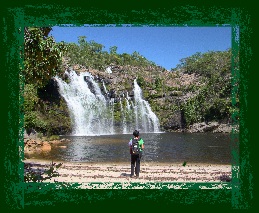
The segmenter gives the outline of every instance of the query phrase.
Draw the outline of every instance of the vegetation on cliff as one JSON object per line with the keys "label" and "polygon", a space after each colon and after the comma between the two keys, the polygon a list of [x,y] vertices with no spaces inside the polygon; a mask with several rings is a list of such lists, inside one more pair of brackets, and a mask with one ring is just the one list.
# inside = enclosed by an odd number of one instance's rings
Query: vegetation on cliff
{"label": "vegetation on cliff", "polygon": [[[104,82],[108,91],[116,98],[127,92],[131,95],[133,88],[132,81],[136,78],[139,85],[142,89],[144,98],[150,103],[152,110],[159,118],[162,130],[173,131],[178,131],[183,129],[187,129],[193,124],[203,122],[207,123],[214,121],[221,123],[231,123],[231,115],[238,107],[238,94],[235,98],[235,107],[232,106],[233,99],[231,96],[232,89],[231,84],[231,49],[225,51],[217,52],[197,53],[189,57],[182,59],[180,64],[175,68],[169,71],[142,56],[138,52],[118,54],[116,46],[110,47],[109,52],[103,50],[104,46],[93,41],[88,42],[84,36],[78,37],[78,44],[72,43],[68,43],[56,44],[53,40],[49,43],[44,40],[52,39],[46,36],[49,31],[38,29],[42,36],[36,36],[32,33],[28,35],[39,41],[33,43],[37,46],[27,46],[26,48],[34,48],[33,53],[27,54],[25,60],[25,81],[24,98],[25,126],[27,129],[32,128],[45,134],[66,134],[71,132],[71,125],[68,110],[65,102],[58,93],[56,83],[50,78],[56,75],[63,76],[64,71],[68,69],[72,69],[78,72],[89,71],[102,88],[102,82]],[[45,64],[46,68],[40,63],[30,71],[34,60],[27,57],[36,57],[36,59],[44,62],[51,58],[51,64]],[[119,121],[121,112],[119,107],[115,105],[116,112],[114,113],[115,121]],[[48,43],[54,45],[55,52],[47,51],[48,47],[43,45]],[[41,52],[43,50],[55,55],[55,57],[46,56]],[[25,45],[32,45],[25,41]]]}
{"label": "vegetation on cliff", "polygon": [[70,127],[70,121],[65,101],[59,98],[59,94],[53,92],[51,87],[52,85],[52,77],[64,71],[61,69],[63,52],[65,51],[65,46],[61,43],[56,43],[53,38],[48,36],[48,35],[52,28],[47,27],[45,28],[25,28],[24,37],[24,65],[21,77],[24,84],[22,88],[24,101],[23,108],[21,109],[24,114],[24,126],[29,134],[32,129],[45,134],[58,134],[64,132],[68,132]]}
{"label": "vegetation on cliff", "polygon": [[88,42],[85,36],[80,36],[78,39],[78,44],[74,43],[65,43],[66,48],[67,50],[65,55],[69,57],[70,64],[78,64],[83,66],[89,68],[95,69],[101,71],[105,71],[109,66],[116,67],[123,66],[124,71],[130,69],[131,67],[135,67],[144,68],[149,67],[156,68],[155,63],[146,59],[146,58],[135,51],[131,54],[125,53],[121,54],[117,53],[117,46],[113,46],[109,48],[109,52],[103,50],[104,46],[92,40]]}
{"label": "vegetation on cliff", "polygon": [[231,97],[231,49],[221,52],[208,52],[203,54],[197,53],[190,57],[181,60],[181,64],[176,67],[173,71],[183,74],[192,75],[197,78],[196,82],[182,86],[181,89],[184,95],[183,97],[188,96],[188,98],[182,101],[180,105],[180,108],[184,113],[187,126],[194,123],[200,122],[219,121],[227,123],[230,122],[231,115],[234,109],[232,106]]}
{"label": "vegetation on cliff", "polygon": [[[71,44],[74,48],[65,53],[71,67],[76,64],[80,65],[73,68],[78,71],[89,71],[100,80],[100,79],[107,83],[107,88],[114,91],[118,97],[126,91],[130,94],[132,90],[132,83],[135,78],[143,91],[144,98],[150,102],[152,110],[156,113],[160,121],[162,129],[169,130],[178,130],[186,128],[195,123],[204,122],[206,123],[216,121],[220,123],[231,124],[231,115],[238,106],[238,97],[237,95],[235,109],[232,105],[231,92],[231,49],[224,51],[201,53],[197,53],[189,57],[182,59],[180,64],[175,68],[170,71],[164,69],[147,60],[140,55],[136,56],[136,52],[129,56],[127,60],[123,57],[127,54],[116,54],[116,47],[112,47],[110,54],[102,50],[101,44],[97,49],[98,44],[93,42],[87,42],[83,38],[79,38],[79,45]],[[105,71],[107,67],[111,67],[112,73],[105,75]],[[119,109],[115,114],[116,118],[121,118]],[[99,61],[93,58],[99,58]],[[90,50],[97,50],[91,52]]]}

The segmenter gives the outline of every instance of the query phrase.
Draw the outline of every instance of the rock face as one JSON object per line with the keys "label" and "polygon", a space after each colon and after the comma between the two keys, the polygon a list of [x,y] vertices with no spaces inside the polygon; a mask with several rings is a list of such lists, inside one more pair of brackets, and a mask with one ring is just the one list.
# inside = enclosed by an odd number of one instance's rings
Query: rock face
{"label": "rock face", "polygon": [[230,124],[221,124],[217,127],[219,128],[214,129],[213,132],[222,133],[231,133],[233,129],[234,131],[235,129],[235,131],[239,129],[239,128],[238,124],[237,126],[233,126]]}
{"label": "rock face", "polygon": [[[73,70],[78,73],[87,71],[93,76],[95,81],[99,84],[101,91],[108,91],[107,95],[109,98],[113,98],[115,103],[122,97],[127,95],[132,98],[134,97],[133,84],[134,79],[138,78],[140,81],[140,86],[143,91],[144,99],[149,102],[153,112],[156,114],[160,122],[160,128],[165,131],[174,131],[179,132],[183,131],[195,133],[196,132],[231,132],[231,126],[226,123],[220,123],[220,121],[212,121],[197,123],[195,123],[189,126],[186,123],[186,117],[183,110],[179,106],[184,104],[197,95],[197,89],[190,91],[185,89],[190,87],[197,88],[205,85],[201,83],[199,75],[177,72],[172,72],[159,70],[158,67],[154,68],[146,67],[147,68],[142,68],[131,66],[109,66],[109,72],[92,69],[88,67],[87,68],[81,65],[72,65],[68,64],[68,61],[64,61],[64,68],[68,71]],[[101,85],[105,84],[106,89]],[[67,112],[66,116],[70,117]]]}
{"label": "rock face", "polygon": [[223,133],[230,133],[232,130],[232,126],[229,124],[220,124],[217,122],[210,122],[206,124],[207,123],[204,122],[200,123],[196,123],[192,125],[190,125],[188,130],[186,131],[191,133],[200,132],[206,132]]}
{"label": "rock face", "polygon": [[[69,134],[71,131],[71,125],[69,115],[69,111],[66,103],[59,93],[59,90],[57,82],[53,79],[51,79],[48,84],[44,87],[38,90],[39,102],[37,108],[40,119],[44,124],[42,128],[38,128],[37,131],[45,134],[52,135],[62,135]],[[27,128],[27,132],[30,131]]]}
{"label": "rock face", "polygon": [[165,130],[180,131],[184,131],[185,127],[185,122],[184,115],[182,111],[178,110],[179,111],[175,111],[174,113],[168,120],[163,127]]}
{"label": "rock face", "polygon": [[24,151],[25,155],[29,155],[34,153],[36,152],[40,153],[41,152],[47,152],[51,151],[53,145],[54,146],[59,146],[62,148],[66,148],[66,146],[62,146],[62,143],[65,142],[69,141],[69,139],[53,140],[49,140],[41,139],[37,137],[37,134],[32,134],[28,135],[25,131],[24,138]]}
{"label": "rock face", "polygon": [[200,123],[196,123],[192,125],[189,126],[190,129],[187,131],[192,133],[195,132],[210,132],[218,128],[219,125],[218,122],[214,122],[208,123],[207,124],[204,122]]}

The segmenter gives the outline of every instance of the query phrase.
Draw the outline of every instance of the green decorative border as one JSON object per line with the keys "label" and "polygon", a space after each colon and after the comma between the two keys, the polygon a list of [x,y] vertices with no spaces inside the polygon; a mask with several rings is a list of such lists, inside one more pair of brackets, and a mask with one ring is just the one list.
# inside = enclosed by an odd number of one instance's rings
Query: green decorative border
{"label": "green decorative border", "polygon": [[[251,46],[252,32],[251,15],[248,10],[238,6],[184,6],[174,3],[159,7],[151,4],[147,6],[139,5],[134,7],[129,3],[125,3],[114,6],[107,3],[98,7],[85,3],[77,4],[56,4],[52,3],[44,5],[23,4],[9,5],[3,9],[1,24],[2,24],[3,52],[5,56],[2,61],[4,81],[3,85],[8,94],[1,98],[5,104],[2,108],[8,112],[4,114],[5,125],[3,125],[4,145],[1,151],[4,163],[1,181],[4,185],[3,195],[7,209],[13,209],[36,210],[40,207],[44,207],[44,210],[53,209],[59,210],[68,209],[73,210],[76,206],[87,210],[98,209],[101,205],[105,205],[105,210],[117,208],[122,210],[130,208],[129,201],[134,200],[138,206],[138,210],[144,210],[148,207],[152,209],[166,210],[170,207],[183,209],[188,208],[192,210],[211,207],[225,210],[240,209],[248,209],[252,207],[253,187],[253,174],[251,158],[250,132],[248,132],[247,121],[248,105],[247,101],[248,91],[248,83],[246,79],[251,68],[252,51]],[[233,178],[232,183],[152,183],[145,184],[135,183],[131,185],[140,189],[122,189],[122,183],[113,183],[109,189],[100,189],[102,185],[107,183],[91,183],[93,189],[80,189],[81,185],[76,183],[36,184],[23,184],[23,130],[22,126],[23,116],[19,110],[23,102],[22,98],[19,94],[22,90],[21,77],[18,73],[22,66],[22,60],[19,56],[23,48],[23,26],[52,26],[72,23],[79,26],[83,24],[99,24],[103,25],[110,24],[126,24],[160,26],[232,26],[232,42],[233,54],[232,61],[233,91],[232,98],[235,106],[234,98],[239,90],[240,110],[233,113],[234,124],[239,124],[240,134],[233,127],[232,138],[232,172]],[[236,40],[236,35],[240,36]]]}

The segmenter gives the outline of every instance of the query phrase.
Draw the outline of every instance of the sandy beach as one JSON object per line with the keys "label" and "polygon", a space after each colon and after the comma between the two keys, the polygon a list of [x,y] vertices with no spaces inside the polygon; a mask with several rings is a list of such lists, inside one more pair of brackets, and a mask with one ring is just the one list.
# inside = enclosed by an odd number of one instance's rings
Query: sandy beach
{"label": "sandy beach", "polygon": [[[145,162],[141,164],[140,178],[130,177],[130,163],[118,163],[120,164],[112,163],[78,163],[58,162],[54,162],[63,164],[56,170],[59,174],[59,177],[55,177],[50,180],[46,180],[43,182],[57,182],[78,183],[82,183],[86,184],[95,182],[96,183],[124,183],[128,184],[135,183],[171,183],[184,182],[217,183],[228,182],[224,177],[231,178],[231,165],[218,165],[196,164],[186,164],[184,167],[183,164],[165,164],[147,163]],[[44,169],[48,168],[52,161],[46,161],[34,159],[26,159],[23,163],[30,163],[35,169],[39,168]]]}

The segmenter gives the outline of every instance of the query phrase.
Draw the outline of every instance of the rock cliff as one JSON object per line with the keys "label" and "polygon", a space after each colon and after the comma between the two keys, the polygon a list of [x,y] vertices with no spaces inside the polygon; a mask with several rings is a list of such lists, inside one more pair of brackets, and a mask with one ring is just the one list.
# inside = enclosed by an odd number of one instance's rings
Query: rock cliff
{"label": "rock cliff", "polygon": [[68,71],[73,70],[77,72],[87,72],[91,73],[95,81],[99,83],[101,90],[104,91],[102,84],[104,83],[109,95],[115,99],[126,95],[127,92],[129,96],[134,96],[133,89],[133,83],[134,79],[137,79],[138,83],[142,89],[144,98],[146,100],[150,103],[152,110],[158,117],[160,121],[162,131],[171,131],[202,132],[231,132],[231,125],[229,119],[203,121],[191,124],[186,122],[186,112],[182,106],[198,94],[199,89],[205,85],[204,81],[201,76],[194,73],[189,74],[184,72],[174,72],[165,70],[159,67],[145,67],[123,66],[110,66],[108,71],[102,71],[85,67],[81,65],[75,65],[69,64],[69,59],[63,59],[63,68]]}

